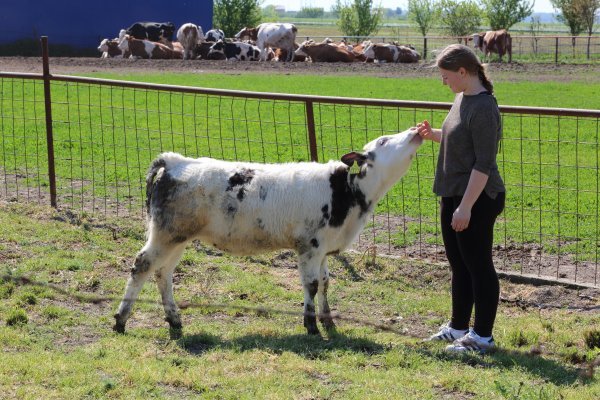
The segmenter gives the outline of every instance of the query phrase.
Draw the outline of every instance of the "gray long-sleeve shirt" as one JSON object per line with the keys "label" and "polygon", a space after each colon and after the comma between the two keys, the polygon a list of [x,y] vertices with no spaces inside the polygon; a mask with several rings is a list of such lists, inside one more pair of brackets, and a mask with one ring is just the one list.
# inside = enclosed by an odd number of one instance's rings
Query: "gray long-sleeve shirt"
{"label": "gray long-sleeve shirt", "polygon": [[454,102],[442,126],[442,138],[433,188],[434,193],[442,197],[461,196],[465,193],[472,170],[474,169],[489,176],[484,191],[490,198],[496,198],[497,194],[506,191],[498,170],[496,159],[499,143],[502,133],[500,114],[495,98],[486,92],[475,95],[464,95],[460,93],[456,95]]}

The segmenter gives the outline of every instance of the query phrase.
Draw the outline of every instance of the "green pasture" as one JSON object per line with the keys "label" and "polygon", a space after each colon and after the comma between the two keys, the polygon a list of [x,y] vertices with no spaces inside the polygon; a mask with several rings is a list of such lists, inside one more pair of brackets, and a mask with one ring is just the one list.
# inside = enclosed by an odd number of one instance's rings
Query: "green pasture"
{"label": "green pasture", "polygon": [[[138,215],[142,214],[144,177],[149,162],[162,151],[176,151],[194,157],[202,156],[258,162],[309,161],[310,157],[303,103],[200,95],[56,82],[52,87],[54,130],[59,202],[86,212],[103,212],[116,201]],[[599,229],[599,120],[504,114],[504,140],[499,153],[500,169],[508,188],[507,208],[498,226],[496,243],[535,243],[552,254],[570,254],[580,260],[597,261]],[[146,74],[133,75],[95,74],[100,77],[179,85],[315,95],[451,102],[453,94],[428,72],[425,78],[398,78],[296,75]],[[0,166],[10,175],[3,186],[17,186],[17,198],[25,189],[48,188],[42,87],[40,83],[4,80],[0,89],[0,126],[2,133],[0,144]],[[346,152],[361,149],[364,144],[381,135],[402,131],[425,119],[440,127],[445,111],[336,105],[316,102],[314,108],[319,161],[337,159]],[[427,142],[419,152],[419,156],[407,175],[388,195],[376,212],[403,217],[402,232],[378,233],[377,242],[391,241],[395,247],[420,242],[440,243],[436,225],[437,202],[430,189],[437,157],[437,145]],[[600,109],[599,86],[586,82],[586,76],[571,82],[515,82],[501,72],[495,81],[499,104],[569,108]]]}
{"label": "green pasture", "polygon": [[[182,310],[183,334],[171,338],[153,278],[143,288],[124,335],[112,332],[113,318],[136,253],[144,243],[144,222],[125,218],[96,219],[81,213],[38,206],[1,202],[0,213],[0,397],[4,399],[351,399],[555,399],[590,400],[599,398],[600,322],[597,292],[568,290],[560,287],[533,287],[501,281],[502,296],[522,303],[501,302],[494,332],[499,351],[486,355],[446,355],[443,344],[421,341],[448,319],[450,304],[448,269],[431,262],[378,258],[376,264],[352,253],[330,258],[331,282],[328,295],[333,311],[346,318],[336,321],[337,331],[309,338],[301,324],[302,294],[295,258],[291,251],[244,258],[229,257],[196,243],[187,250],[175,273],[175,299],[194,306]],[[538,309],[538,302],[557,306]],[[589,310],[566,308],[576,304]]]}

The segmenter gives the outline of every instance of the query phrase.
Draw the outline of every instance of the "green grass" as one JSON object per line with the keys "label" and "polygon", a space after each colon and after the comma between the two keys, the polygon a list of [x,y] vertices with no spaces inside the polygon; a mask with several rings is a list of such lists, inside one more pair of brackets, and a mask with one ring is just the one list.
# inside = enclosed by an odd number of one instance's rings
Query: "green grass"
{"label": "green grass", "polygon": [[[390,327],[399,332],[381,331],[358,322],[338,321],[337,333],[318,338],[305,336],[300,315],[279,314],[275,311],[301,311],[302,295],[293,256],[272,254],[249,258],[235,258],[218,255],[202,246],[189,247],[176,272],[176,300],[246,307],[265,307],[268,314],[224,307],[192,307],[182,311],[184,330],[182,338],[170,340],[155,282],[147,282],[135,307],[125,335],[114,334],[111,329],[114,314],[136,252],[142,247],[143,224],[119,219],[99,220],[42,207],[1,204],[0,209],[0,243],[3,249],[0,259],[0,273],[15,277],[26,276],[36,282],[55,284],[71,293],[83,293],[111,299],[95,303],[81,302],[50,287],[24,285],[19,279],[0,281],[0,390],[3,398],[191,398],[290,399],[313,398],[348,399],[426,399],[470,397],[492,399],[594,399],[600,397],[600,379],[587,367],[600,353],[600,349],[585,346],[591,331],[598,332],[600,325],[598,313],[500,306],[495,335],[502,350],[490,355],[451,356],[444,353],[442,345],[420,341],[449,317],[449,276],[446,268],[417,261],[377,260],[376,264],[366,264],[350,254],[331,260],[330,304],[343,316]],[[501,282],[503,294],[526,293],[535,289]]]}

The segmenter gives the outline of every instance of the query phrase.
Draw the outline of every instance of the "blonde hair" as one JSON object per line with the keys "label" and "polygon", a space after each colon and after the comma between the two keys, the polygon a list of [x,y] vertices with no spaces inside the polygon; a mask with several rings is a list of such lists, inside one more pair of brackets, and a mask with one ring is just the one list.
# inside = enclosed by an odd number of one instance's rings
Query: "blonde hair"
{"label": "blonde hair", "polygon": [[456,72],[462,67],[469,73],[473,75],[477,75],[485,89],[492,93],[493,93],[493,85],[486,72],[485,67],[471,48],[461,44],[452,44],[443,49],[436,57],[436,65],[440,68],[451,71]]}

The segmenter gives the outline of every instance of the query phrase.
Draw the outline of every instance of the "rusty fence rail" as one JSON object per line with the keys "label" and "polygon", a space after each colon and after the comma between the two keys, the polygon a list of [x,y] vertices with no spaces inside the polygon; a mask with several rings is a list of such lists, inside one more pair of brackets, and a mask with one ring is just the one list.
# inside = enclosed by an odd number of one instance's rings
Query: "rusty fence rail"
{"label": "rusty fence rail", "polygon": [[[0,199],[53,205],[100,217],[144,218],[144,178],[150,161],[161,151],[176,151],[191,157],[205,156],[231,160],[277,162],[338,159],[344,153],[361,148],[367,142],[378,136],[403,130],[426,118],[439,127],[451,104],[445,103],[417,102],[261,93],[172,86],[58,75],[51,75],[46,68],[44,74],[0,73]],[[599,129],[600,111],[501,106],[504,134],[499,156],[499,166],[507,186],[507,206],[497,225],[495,236],[495,255],[499,269],[513,273],[541,276],[598,286],[600,282],[599,260],[600,242],[600,134]],[[356,250],[444,261],[438,221],[438,203],[431,190],[438,146],[428,141],[422,147],[409,172],[379,204],[373,217],[356,244]]]}

